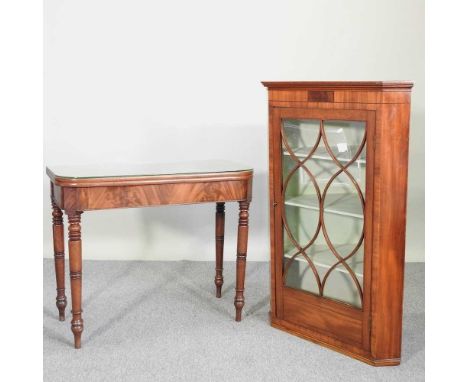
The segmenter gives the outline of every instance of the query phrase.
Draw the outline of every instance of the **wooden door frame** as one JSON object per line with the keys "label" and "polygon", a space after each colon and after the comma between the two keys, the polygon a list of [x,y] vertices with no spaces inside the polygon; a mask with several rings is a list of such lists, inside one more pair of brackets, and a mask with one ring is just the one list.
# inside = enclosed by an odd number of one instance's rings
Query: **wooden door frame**
{"label": "wooden door frame", "polygon": [[[310,301],[316,301],[319,306],[324,306],[333,313],[355,316],[357,311],[361,311],[362,333],[362,348],[370,350],[371,312],[372,249],[373,235],[372,230],[373,204],[374,194],[375,148],[376,112],[372,110],[360,109],[327,109],[298,107],[292,108],[270,107],[270,155],[273,159],[270,163],[270,184],[271,242],[272,246],[271,261],[272,276],[271,281],[272,303],[272,316],[276,319],[284,320],[284,289],[288,287],[283,286],[283,233],[282,210],[283,206],[282,193],[282,160],[281,137],[281,120],[285,118],[335,120],[357,120],[366,122],[366,177],[364,229],[364,244],[363,300],[362,309],[354,308],[350,311],[348,304],[314,296]],[[307,292],[297,291],[297,293],[307,295]],[[333,333],[323,333],[328,336]]]}

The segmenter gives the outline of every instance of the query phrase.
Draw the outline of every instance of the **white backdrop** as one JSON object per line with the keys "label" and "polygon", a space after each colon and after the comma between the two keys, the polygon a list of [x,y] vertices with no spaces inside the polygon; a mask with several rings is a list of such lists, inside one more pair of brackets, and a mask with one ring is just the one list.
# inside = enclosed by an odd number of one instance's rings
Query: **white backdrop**
{"label": "white backdrop", "polygon": [[[259,81],[267,80],[413,80],[415,84],[412,103],[407,231],[407,261],[424,261],[424,0],[398,0],[230,1],[79,0],[45,0],[45,101],[44,152],[45,164],[90,164],[98,162],[169,162],[220,158],[241,161],[254,167],[255,173],[248,256],[251,261],[269,259],[267,168],[267,93]],[[159,260],[214,260],[214,204],[87,212],[82,215],[83,231],[83,255],[84,259]],[[225,260],[235,260],[237,205],[227,203]],[[44,257],[52,257],[51,222],[48,178],[44,175]]]}

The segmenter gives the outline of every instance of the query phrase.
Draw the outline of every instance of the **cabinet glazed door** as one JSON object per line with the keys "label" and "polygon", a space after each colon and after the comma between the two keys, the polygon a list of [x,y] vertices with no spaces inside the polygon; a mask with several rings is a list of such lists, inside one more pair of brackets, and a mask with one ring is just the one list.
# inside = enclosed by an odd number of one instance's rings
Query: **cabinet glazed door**
{"label": "cabinet glazed door", "polygon": [[310,328],[326,336],[367,349],[369,348],[370,282],[372,243],[371,236],[372,198],[373,139],[375,120],[375,112],[364,110],[293,109],[274,108],[273,113],[274,149],[275,261],[275,284],[277,307],[276,317]]}

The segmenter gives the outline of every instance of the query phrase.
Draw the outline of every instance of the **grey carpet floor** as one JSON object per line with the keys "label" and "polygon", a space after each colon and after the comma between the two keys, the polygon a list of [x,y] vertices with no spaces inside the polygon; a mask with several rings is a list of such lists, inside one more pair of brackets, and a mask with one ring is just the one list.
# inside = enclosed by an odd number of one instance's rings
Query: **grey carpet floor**
{"label": "grey carpet floor", "polygon": [[74,350],[70,325],[70,291],[67,279],[68,303],[65,322],[59,322],[55,303],[55,280],[52,260],[44,260],[44,381],[289,381],[424,381],[424,264],[407,264],[405,280],[404,329],[402,363],[399,367],[375,368],[271,327],[268,320],[269,302],[269,265],[263,262],[249,262],[247,270],[244,315],[242,323],[235,322],[233,302],[235,273],[234,263],[226,262],[224,271],[225,281],[222,299],[214,298],[214,262],[145,262],[85,261],[83,266],[84,288],[83,292],[84,328],[81,350]]}

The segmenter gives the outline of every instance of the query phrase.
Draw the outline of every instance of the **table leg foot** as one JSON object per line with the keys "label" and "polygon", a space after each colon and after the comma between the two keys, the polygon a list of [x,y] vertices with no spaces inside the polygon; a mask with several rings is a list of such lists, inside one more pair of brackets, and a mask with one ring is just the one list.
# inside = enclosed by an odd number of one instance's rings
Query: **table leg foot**
{"label": "table leg foot", "polygon": [[64,312],[59,312],[59,321],[65,321],[65,316]]}
{"label": "table leg foot", "polygon": [[75,348],[77,349],[81,348],[81,335],[83,331],[83,324],[81,304],[82,296],[82,262],[81,239],[81,211],[68,211],[69,231],[69,251],[70,273],[70,278],[72,301],[72,314],[71,327],[74,337]]}
{"label": "table leg foot", "polygon": [[216,205],[216,226],[215,230],[216,246],[216,273],[214,282],[216,286],[216,297],[219,298],[221,297],[221,293],[223,282],[223,261],[224,241],[225,219],[225,202],[217,202]]}
{"label": "table leg foot", "polygon": [[[71,327],[74,337],[74,345],[75,349],[80,349],[81,347],[81,334],[83,330],[83,321],[80,317],[79,319],[73,319],[71,323]],[[81,317],[81,312],[80,315]]]}
{"label": "table leg foot", "polygon": [[245,271],[246,267],[247,244],[248,240],[248,229],[249,207],[249,202],[245,201],[240,201],[239,206],[240,210],[239,215],[238,233],[237,250],[236,275],[236,293],[234,301],[234,305],[236,309],[236,321],[241,321],[242,309],[245,303],[244,294]]}
{"label": "table leg foot", "polygon": [[65,293],[65,265],[64,242],[63,215],[62,211],[56,204],[52,197],[52,216],[53,224],[52,228],[53,236],[54,258],[56,281],[56,305],[59,312],[59,321],[65,321],[65,309],[67,305],[67,301]]}

